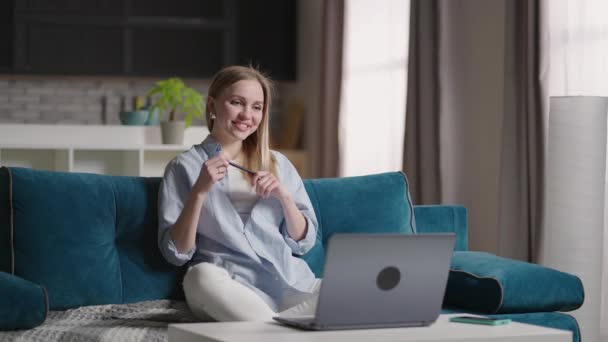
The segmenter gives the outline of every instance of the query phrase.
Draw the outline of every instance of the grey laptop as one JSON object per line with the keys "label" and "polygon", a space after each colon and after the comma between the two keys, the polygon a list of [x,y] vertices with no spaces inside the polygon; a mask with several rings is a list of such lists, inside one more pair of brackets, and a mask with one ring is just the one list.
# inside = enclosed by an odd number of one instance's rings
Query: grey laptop
{"label": "grey laptop", "polygon": [[321,286],[315,315],[298,317],[273,317],[278,322],[303,329],[320,330],[387,327],[426,326],[432,324],[439,316],[444,296],[455,239],[455,234],[335,234],[330,238],[325,261],[324,277]]}

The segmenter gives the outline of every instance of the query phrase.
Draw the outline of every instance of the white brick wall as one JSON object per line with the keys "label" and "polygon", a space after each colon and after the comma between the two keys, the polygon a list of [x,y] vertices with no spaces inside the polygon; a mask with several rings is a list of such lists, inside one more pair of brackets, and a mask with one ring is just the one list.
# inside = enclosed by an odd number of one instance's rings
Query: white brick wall
{"label": "white brick wall", "polygon": [[[0,123],[86,124],[120,124],[119,115],[121,109],[132,110],[134,96],[145,96],[146,91],[153,86],[156,80],[105,79],[69,78],[53,77],[49,76],[32,79],[22,79],[18,77],[7,79],[0,79]],[[207,80],[185,80],[186,84],[206,94],[209,84]],[[272,108],[272,116],[276,117],[282,108],[281,102],[278,96],[280,92],[280,85],[277,84],[274,102]],[[198,119],[194,124],[203,124]],[[273,118],[270,123],[277,124]]]}
{"label": "white brick wall", "polygon": [[[94,79],[41,77],[36,79],[20,79],[16,77],[12,79],[0,79],[0,123],[34,123],[57,124],[63,123],[84,124],[120,124],[119,115],[122,103],[125,110],[132,110],[134,96],[145,96],[146,91],[154,85],[155,80],[99,79]],[[205,94],[209,83],[204,80],[185,80],[188,86],[193,87]]]}

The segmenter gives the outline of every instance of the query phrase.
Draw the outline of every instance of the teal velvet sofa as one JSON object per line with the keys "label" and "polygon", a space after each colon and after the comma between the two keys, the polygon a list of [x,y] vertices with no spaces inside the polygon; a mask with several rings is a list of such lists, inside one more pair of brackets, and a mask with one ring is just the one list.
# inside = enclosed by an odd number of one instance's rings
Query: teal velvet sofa
{"label": "teal velvet sofa", "polygon": [[[70,312],[76,308],[136,303],[158,300],[184,301],[180,282],[185,268],[176,268],[164,261],[157,247],[157,193],[161,178],[130,177],[46,171],[3,167],[0,171],[0,328],[0,341],[19,336],[25,341],[24,332],[37,332],[49,324],[48,313]],[[337,232],[384,232],[410,234],[444,232],[454,232],[457,238],[444,302],[445,312],[469,312],[509,318],[516,321],[573,331],[573,341],[579,341],[580,335],[576,319],[565,313],[581,306],[584,299],[582,282],[576,276],[538,265],[502,258],[486,253],[467,251],[467,213],[465,207],[449,205],[413,206],[409,196],[407,180],[403,173],[392,172],[358,177],[305,180],[305,186],[315,209],[319,224],[316,246],[304,258],[318,276],[322,276],[326,242],[329,236]],[[106,321],[106,325],[94,325],[96,329],[112,328]],[[138,320],[123,329],[136,328]]]}

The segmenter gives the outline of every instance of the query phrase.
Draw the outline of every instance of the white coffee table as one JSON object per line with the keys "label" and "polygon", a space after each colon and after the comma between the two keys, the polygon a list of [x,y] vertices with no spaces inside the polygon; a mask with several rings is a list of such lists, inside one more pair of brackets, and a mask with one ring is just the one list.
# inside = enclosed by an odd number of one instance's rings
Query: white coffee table
{"label": "white coffee table", "polygon": [[201,342],[208,341],[219,342],[272,342],[279,341],[302,342],[333,342],[346,341],[350,342],[369,341],[375,342],[435,341],[466,342],[474,341],[509,342],[572,342],[572,332],[513,322],[503,326],[488,326],[448,322],[449,317],[455,315],[441,315],[435,324],[428,327],[330,331],[303,331],[287,327],[271,322],[241,322],[173,324],[168,327],[168,342]]}

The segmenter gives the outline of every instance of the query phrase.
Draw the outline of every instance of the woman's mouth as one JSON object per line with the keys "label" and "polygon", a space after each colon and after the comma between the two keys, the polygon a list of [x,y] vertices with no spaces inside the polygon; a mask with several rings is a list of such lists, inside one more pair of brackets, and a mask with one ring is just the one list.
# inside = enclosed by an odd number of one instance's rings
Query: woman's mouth
{"label": "woman's mouth", "polygon": [[238,129],[237,130],[244,132],[248,131],[250,127],[250,126],[242,122],[232,121],[234,127]]}

